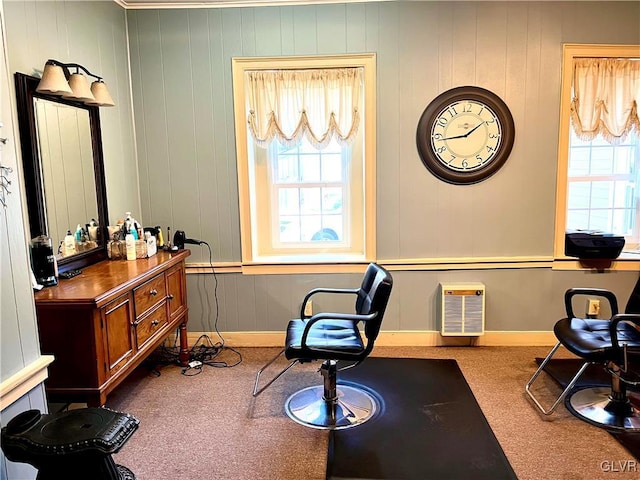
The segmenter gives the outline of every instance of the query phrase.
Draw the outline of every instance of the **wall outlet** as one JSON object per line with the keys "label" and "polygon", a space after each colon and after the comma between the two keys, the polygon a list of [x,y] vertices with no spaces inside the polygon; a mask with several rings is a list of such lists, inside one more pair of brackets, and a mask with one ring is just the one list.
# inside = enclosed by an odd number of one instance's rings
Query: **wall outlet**
{"label": "wall outlet", "polygon": [[305,316],[309,316],[309,317],[313,315],[313,307],[312,302],[310,299],[305,305],[304,314]]}
{"label": "wall outlet", "polygon": [[589,299],[588,302],[587,314],[591,317],[598,317],[600,309],[600,300],[596,299]]}

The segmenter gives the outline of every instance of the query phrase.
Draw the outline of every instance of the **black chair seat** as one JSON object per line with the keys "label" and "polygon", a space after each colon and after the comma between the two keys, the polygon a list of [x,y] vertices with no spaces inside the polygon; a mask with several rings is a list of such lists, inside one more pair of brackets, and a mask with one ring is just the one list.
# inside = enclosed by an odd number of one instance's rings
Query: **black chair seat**
{"label": "black chair seat", "polygon": [[[333,359],[337,360],[348,359],[364,351],[365,347],[359,330],[354,321],[334,319],[330,320],[320,320],[312,325],[306,340],[306,346],[313,351],[314,359]],[[287,359],[300,358],[302,339],[308,320],[294,319],[289,322],[287,329],[285,355]]]}
{"label": "black chair seat", "polygon": [[[568,350],[587,361],[594,363],[604,363],[615,358],[610,332],[610,321],[603,319],[564,318],[555,323],[554,330],[555,335]],[[618,326],[618,340],[620,344],[626,343],[631,352],[640,349],[640,332],[634,327],[621,322]]]}

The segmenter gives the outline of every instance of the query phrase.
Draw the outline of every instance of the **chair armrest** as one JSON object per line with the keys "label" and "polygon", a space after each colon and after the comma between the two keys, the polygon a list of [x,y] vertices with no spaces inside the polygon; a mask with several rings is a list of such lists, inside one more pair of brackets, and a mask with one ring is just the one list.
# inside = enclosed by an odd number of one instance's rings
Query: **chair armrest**
{"label": "chair armrest", "polygon": [[323,313],[317,314],[308,319],[301,340],[301,348],[308,348],[306,341],[312,325],[321,320],[349,320],[354,322],[371,320],[377,316],[377,312],[366,315],[342,313]]}
{"label": "chair armrest", "polygon": [[357,294],[360,290],[359,288],[355,289],[326,288],[325,288],[321,287],[320,288],[316,288],[309,291],[304,298],[301,306],[300,317],[302,319],[311,318],[305,315],[304,313],[308,300],[314,295],[318,293],[343,294]]}
{"label": "chair armrest", "polygon": [[640,314],[618,314],[613,316],[610,322],[609,327],[612,344],[615,349],[619,349],[620,347],[618,340],[617,327],[620,322],[629,322],[635,325],[635,328],[640,331]]}
{"label": "chair armrest", "polygon": [[577,295],[590,295],[602,297],[608,300],[612,316],[612,317],[618,314],[618,306],[617,299],[614,293],[606,289],[592,288],[570,288],[565,293],[565,307],[568,318],[576,318],[573,310],[572,301],[573,297]]}

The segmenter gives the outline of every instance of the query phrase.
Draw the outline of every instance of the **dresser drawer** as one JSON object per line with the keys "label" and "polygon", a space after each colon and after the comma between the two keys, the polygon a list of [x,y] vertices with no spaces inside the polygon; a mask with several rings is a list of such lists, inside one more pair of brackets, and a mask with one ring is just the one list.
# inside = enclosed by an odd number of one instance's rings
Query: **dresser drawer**
{"label": "dresser drawer", "polygon": [[134,297],[136,318],[138,318],[159,302],[164,301],[166,297],[166,288],[165,275],[163,274],[158,275],[145,283],[134,289]]}
{"label": "dresser drawer", "polygon": [[163,329],[168,323],[166,301],[158,305],[147,314],[140,318],[134,323],[136,334],[137,348],[140,349],[144,344],[148,340],[157,332]]}

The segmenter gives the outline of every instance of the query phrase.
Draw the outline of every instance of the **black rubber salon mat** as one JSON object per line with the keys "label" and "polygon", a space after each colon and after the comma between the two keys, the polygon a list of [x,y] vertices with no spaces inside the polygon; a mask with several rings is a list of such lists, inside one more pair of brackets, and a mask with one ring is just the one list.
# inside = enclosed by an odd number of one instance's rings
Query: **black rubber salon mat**
{"label": "black rubber salon mat", "polygon": [[485,480],[515,479],[516,476],[455,360],[445,359],[395,359],[370,357],[358,366],[340,373],[340,380],[362,384],[374,390],[383,400],[382,410],[376,417],[358,427],[330,432],[327,472],[327,479],[384,479],[405,480],[410,479]]}
{"label": "black rubber salon mat", "polygon": [[[570,359],[551,359],[546,365],[544,370],[563,388],[567,385],[583,363],[583,360],[578,358],[572,358]],[[605,372],[602,366],[593,364],[588,366],[574,388],[582,388],[590,386],[609,386],[611,383],[611,376]],[[630,452],[636,460],[640,460],[640,433],[620,433],[610,432],[610,434]],[[537,357],[535,362],[539,365],[543,359]],[[633,389],[637,391],[637,387]]]}

